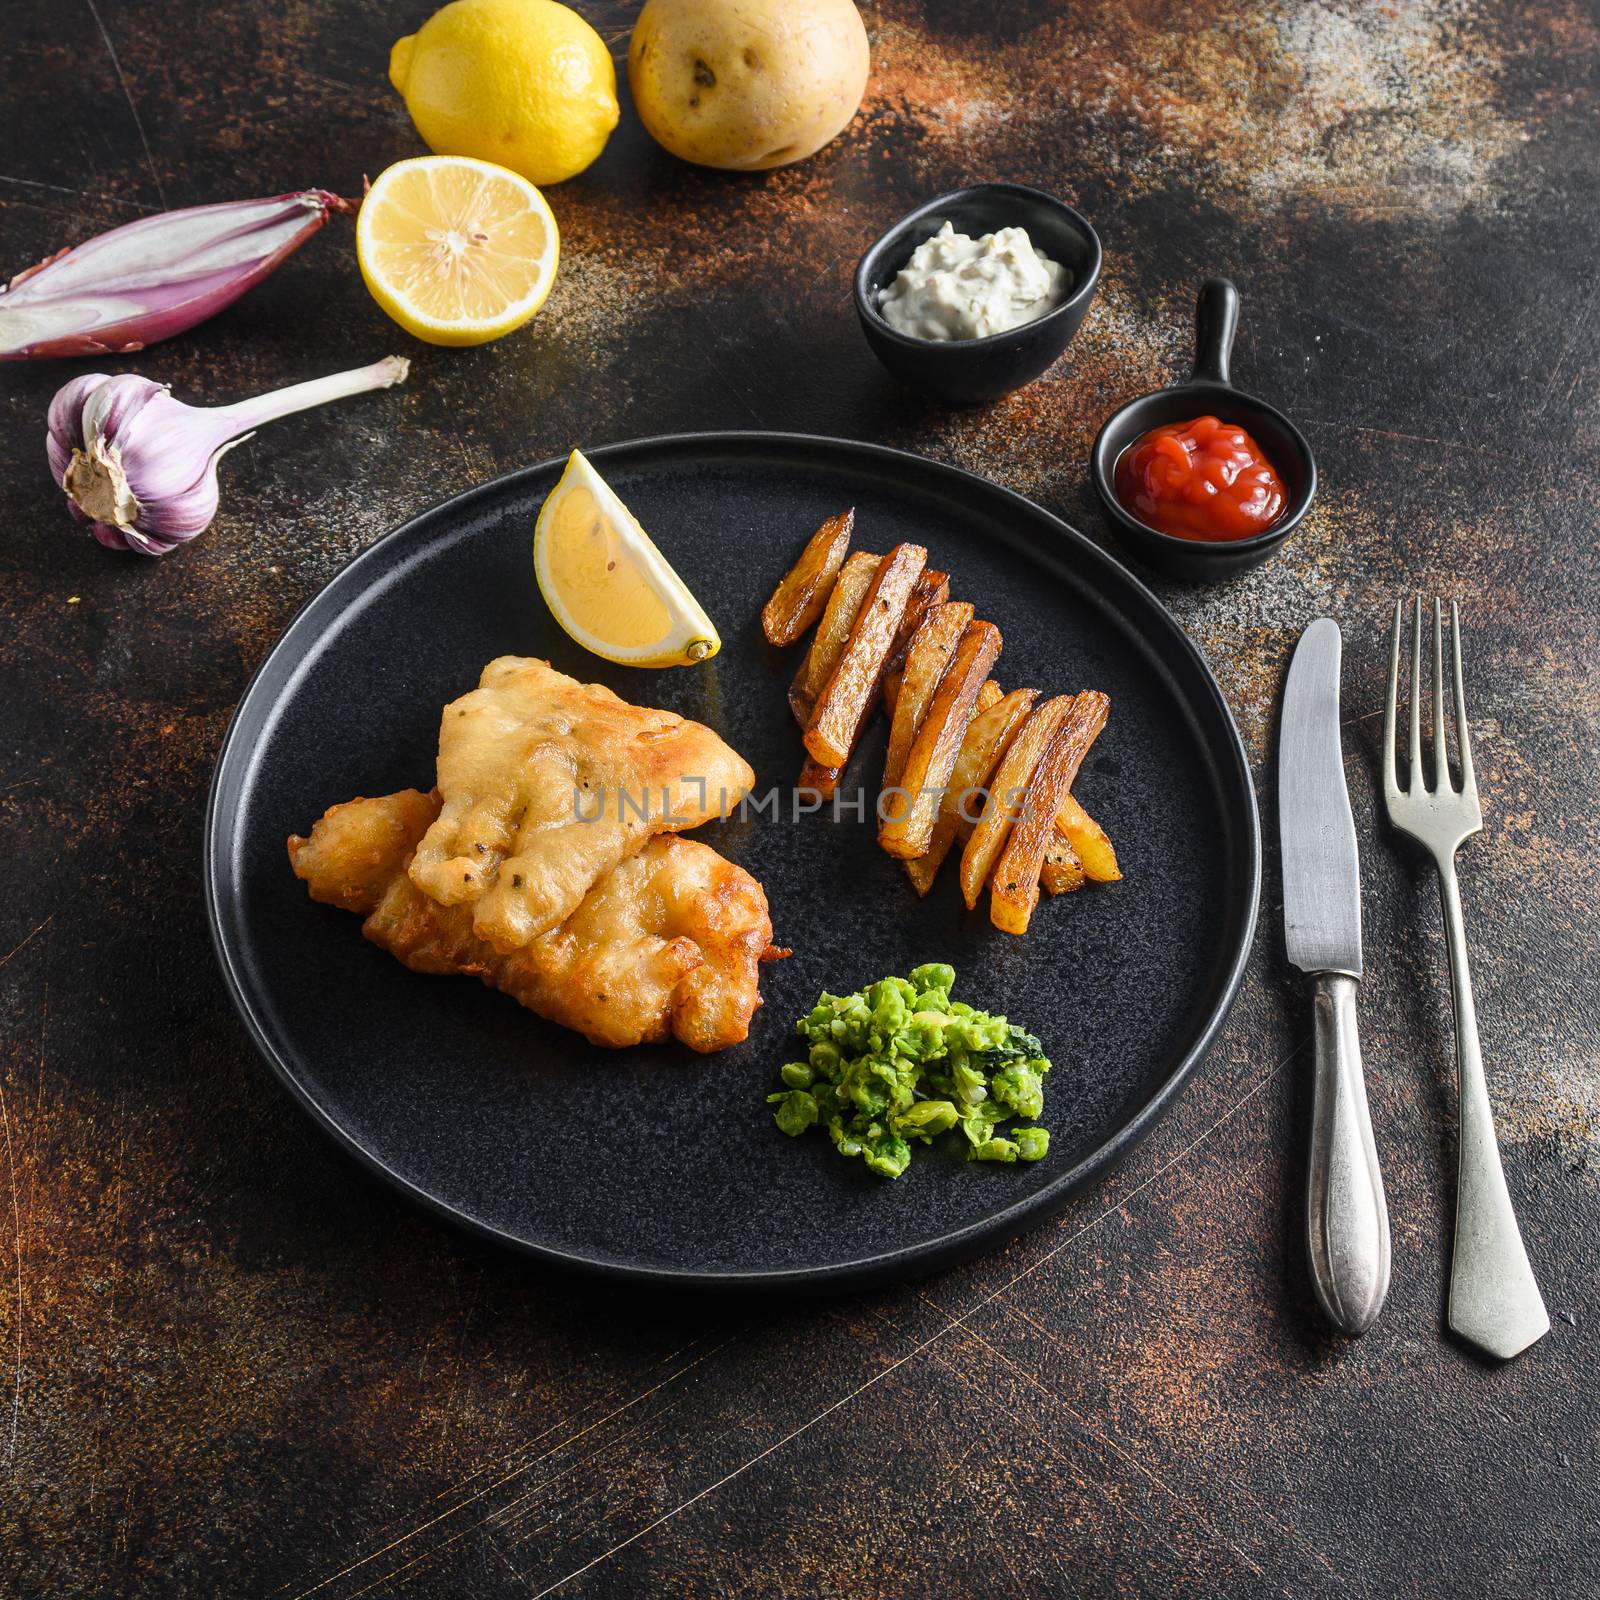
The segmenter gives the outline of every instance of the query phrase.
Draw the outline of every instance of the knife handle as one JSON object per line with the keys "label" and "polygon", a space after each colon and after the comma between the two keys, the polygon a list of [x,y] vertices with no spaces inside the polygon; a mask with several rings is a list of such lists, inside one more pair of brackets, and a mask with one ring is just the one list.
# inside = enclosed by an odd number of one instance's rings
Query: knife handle
{"label": "knife handle", "polygon": [[1311,1275],[1319,1301],[1334,1326],[1350,1336],[1364,1333],[1379,1316],[1389,1285],[1391,1257],[1387,1209],[1365,1092],[1355,1005],[1357,980],[1343,973],[1321,973],[1314,978],[1314,1095],[1308,1190],[1308,1239]]}

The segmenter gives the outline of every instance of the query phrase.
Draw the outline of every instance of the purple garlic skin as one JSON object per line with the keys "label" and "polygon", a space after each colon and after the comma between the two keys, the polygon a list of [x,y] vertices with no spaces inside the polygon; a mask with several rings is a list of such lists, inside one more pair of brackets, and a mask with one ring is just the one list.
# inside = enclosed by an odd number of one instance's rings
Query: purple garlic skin
{"label": "purple garlic skin", "polygon": [[218,510],[217,450],[206,448],[208,441],[184,426],[189,417],[202,415],[174,400],[165,386],[133,375],[86,374],[65,386],[52,401],[48,419],[47,450],[55,482],[68,494],[68,509],[104,546],[150,555],[162,555],[204,530]]}
{"label": "purple garlic skin", "polygon": [[174,336],[226,308],[262,280],[325,224],[332,210],[353,211],[354,204],[324,190],[312,189],[261,199],[193,207],[142,218],[65,249],[0,286],[0,360],[126,353]]}
{"label": "purple garlic skin", "polygon": [[67,497],[69,512],[106,547],[154,556],[164,554],[199,535],[215,517],[219,503],[217,460],[257,427],[275,418],[337,399],[403,382],[410,366],[404,358],[391,356],[370,366],[292,386],[227,407],[194,407],[174,399],[166,386],[135,375],[84,374],[59,389],[48,410],[46,448],[52,475]]}

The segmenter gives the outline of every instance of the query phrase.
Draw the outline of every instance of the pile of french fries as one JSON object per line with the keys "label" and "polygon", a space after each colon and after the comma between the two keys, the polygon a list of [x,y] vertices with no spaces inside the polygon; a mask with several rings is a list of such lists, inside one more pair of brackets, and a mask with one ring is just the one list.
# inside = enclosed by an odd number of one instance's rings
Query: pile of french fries
{"label": "pile of french fries", "polygon": [[1002,647],[997,626],[976,618],[971,603],[950,600],[949,574],[929,567],[923,546],[898,544],[885,556],[850,550],[855,515],[851,509],[823,523],[762,610],[763,632],[772,646],[786,648],[817,627],[788,695],[807,753],[797,787],[830,800],[875,708],[882,705],[891,723],[877,826],[881,848],[901,860],[918,894],[927,894],[946,855],[961,844],[959,882],[965,904],[974,909],[987,883],[993,925],[1017,935],[1026,932],[1042,886],[1052,896],[1121,877],[1114,847],[1070,791],[1083,760],[1108,719],[1109,697],[1093,690],[1041,699],[1036,688],[1005,690],[989,675]]}

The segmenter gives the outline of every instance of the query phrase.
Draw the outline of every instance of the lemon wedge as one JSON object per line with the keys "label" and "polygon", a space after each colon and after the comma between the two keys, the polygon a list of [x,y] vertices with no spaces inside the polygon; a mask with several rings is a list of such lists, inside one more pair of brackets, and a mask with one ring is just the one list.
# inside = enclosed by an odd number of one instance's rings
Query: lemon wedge
{"label": "lemon wedge", "polygon": [[356,226],[357,259],[370,293],[394,320],[419,339],[436,345],[469,346],[494,340],[520,327],[540,309],[553,285],[559,253],[559,231],[541,191],[520,175],[486,161],[460,156],[430,156],[399,161],[382,172],[362,202]]}
{"label": "lemon wedge", "polygon": [[691,665],[710,659],[720,648],[720,638],[709,616],[620,499],[581,452],[574,449],[561,478],[541,508],[534,535],[534,568],[540,590],[560,626],[583,647],[609,661],[640,667]]}

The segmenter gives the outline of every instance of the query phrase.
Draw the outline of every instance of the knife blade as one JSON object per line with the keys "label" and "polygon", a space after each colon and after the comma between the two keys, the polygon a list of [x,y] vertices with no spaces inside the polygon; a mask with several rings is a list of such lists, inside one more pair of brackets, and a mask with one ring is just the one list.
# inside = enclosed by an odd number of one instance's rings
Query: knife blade
{"label": "knife blade", "polygon": [[1390,1275],[1390,1239],[1385,1193],[1371,1126],[1357,1030],[1356,995],[1363,969],[1358,848],[1343,767],[1339,717],[1342,638],[1337,623],[1322,617],[1307,627],[1294,652],[1285,689],[1279,736],[1279,807],[1286,945],[1289,961],[1312,979],[1314,1063],[1313,1106],[1307,1196],[1307,1245],[1312,1281],[1326,1315],[1342,1332],[1359,1335],[1373,1324],[1386,1298]]}
{"label": "knife blade", "polygon": [[1309,625],[1295,649],[1285,690],[1280,739],[1279,802],[1287,954],[1290,962],[1306,973],[1342,972],[1359,979],[1362,975],[1359,856],[1344,772],[1339,728],[1342,639],[1337,623],[1324,617]]}

